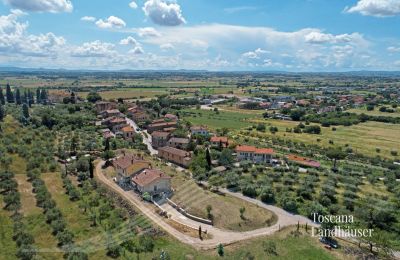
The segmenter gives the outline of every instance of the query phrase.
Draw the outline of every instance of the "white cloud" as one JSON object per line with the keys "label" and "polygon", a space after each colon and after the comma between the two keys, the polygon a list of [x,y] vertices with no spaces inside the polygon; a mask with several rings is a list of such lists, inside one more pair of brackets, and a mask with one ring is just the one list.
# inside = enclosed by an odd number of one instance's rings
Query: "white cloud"
{"label": "white cloud", "polygon": [[82,21],[93,22],[97,19],[96,18],[92,16],[83,16],[81,19]]}
{"label": "white cloud", "polygon": [[126,26],[126,23],[120,18],[115,16],[111,16],[104,20],[100,19],[95,23],[99,28],[106,29],[117,28],[121,28]]}
{"label": "white cloud", "polygon": [[50,32],[45,34],[34,35],[28,34],[26,32],[28,26],[27,22],[22,23],[18,21],[18,18],[25,14],[21,11],[12,9],[11,14],[4,16],[0,16],[0,52],[4,55],[15,55],[44,57],[47,56],[55,56],[60,49],[65,44],[65,40],[63,37],[59,37]]}
{"label": "white cloud", "polygon": [[164,26],[175,26],[180,25],[186,23],[186,21],[182,14],[181,8],[179,4],[172,2],[167,2],[163,0],[147,0],[143,6],[143,10],[146,16],[147,16],[156,24]]}
{"label": "white cloud", "polygon": [[175,48],[173,44],[169,43],[164,43],[166,44],[162,44],[161,43],[160,48],[162,51],[167,51],[174,50]]}
{"label": "white cloud", "polygon": [[355,6],[350,7],[346,7],[344,11],[348,13],[360,13],[363,15],[367,16],[386,17],[398,15],[400,14],[400,1],[398,0],[359,0]]}
{"label": "white cloud", "polygon": [[387,48],[388,51],[393,53],[400,52],[400,47],[397,47],[391,46]]}
{"label": "white cloud", "polygon": [[72,2],[69,0],[4,0],[4,2],[15,8],[17,8],[25,11],[40,12],[49,12],[53,13],[64,12],[72,12],[73,8]]}
{"label": "white cloud", "polygon": [[115,55],[117,53],[114,48],[115,46],[114,44],[103,42],[96,40],[97,41],[83,43],[81,46],[79,46],[72,50],[71,55],[73,57],[107,57]]}
{"label": "white cloud", "polygon": [[305,34],[305,38],[306,42],[316,44],[333,43],[331,44],[342,43],[347,43],[362,37],[361,35],[357,33],[349,34],[344,34],[336,35],[323,33],[319,31],[313,31],[306,35]]}
{"label": "white cloud", "polygon": [[138,6],[135,1],[133,1],[129,3],[129,6],[133,9],[137,9]]}
{"label": "white cloud", "polygon": [[144,51],[142,47],[140,46],[136,46],[136,47],[130,50],[129,53],[132,54],[144,54]]}
{"label": "white cloud", "polygon": [[242,54],[242,57],[250,59],[260,59],[263,54],[271,53],[268,51],[260,49],[262,48],[258,48],[254,51],[250,51]]}
{"label": "white cloud", "polygon": [[128,38],[122,39],[119,43],[119,44],[124,45],[130,45],[134,46],[134,47],[142,45],[136,40],[136,39],[131,36],[126,37]]}
{"label": "white cloud", "polygon": [[143,28],[139,28],[137,31],[138,35],[141,37],[160,37],[161,35],[155,28],[151,27],[145,27]]}

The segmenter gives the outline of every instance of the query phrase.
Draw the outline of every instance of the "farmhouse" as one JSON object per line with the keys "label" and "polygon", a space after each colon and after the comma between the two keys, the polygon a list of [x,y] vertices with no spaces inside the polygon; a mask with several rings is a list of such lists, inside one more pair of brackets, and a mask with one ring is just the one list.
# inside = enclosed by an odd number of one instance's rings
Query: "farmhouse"
{"label": "farmhouse", "polygon": [[177,122],[164,122],[162,123],[158,123],[150,124],[147,129],[149,133],[151,133],[155,131],[159,131],[164,129],[165,128],[175,127],[177,126]]}
{"label": "farmhouse", "polygon": [[170,132],[156,131],[151,134],[152,138],[152,146],[155,148],[162,147],[166,146],[168,140],[170,136]]}
{"label": "farmhouse", "polygon": [[209,133],[206,127],[202,126],[192,126],[190,129],[192,135],[208,135]]}
{"label": "farmhouse", "polygon": [[112,110],[107,110],[102,112],[103,118],[112,117],[118,117],[122,115],[120,111],[117,109],[110,109]]}
{"label": "farmhouse", "polygon": [[169,193],[171,190],[171,178],[161,171],[156,169],[145,169],[131,178],[132,183],[136,190],[142,194],[147,192],[151,195],[155,195],[163,193]]}
{"label": "farmhouse", "polygon": [[128,125],[128,126],[123,127],[121,130],[123,137],[126,140],[131,140],[134,135],[134,130],[132,126]]}
{"label": "farmhouse", "polygon": [[99,113],[103,112],[104,111],[114,109],[116,108],[116,104],[111,102],[99,101],[95,103],[96,112]]}
{"label": "farmhouse", "polygon": [[212,146],[216,147],[220,147],[225,148],[229,146],[229,141],[227,137],[218,137],[214,136],[212,137],[211,137],[210,141]]}
{"label": "farmhouse", "polygon": [[138,111],[136,112],[131,114],[132,119],[136,122],[143,122],[150,119],[150,115],[147,112],[143,111]]}
{"label": "farmhouse", "polygon": [[290,154],[285,157],[289,160],[288,161],[304,166],[309,167],[318,168],[321,166],[319,162],[303,157],[298,156],[291,154]]}
{"label": "farmhouse", "polygon": [[144,169],[150,168],[151,166],[150,162],[143,160],[143,158],[132,154],[128,154],[114,160],[113,165],[117,174],[117,180],[120,181],[125,182],[129,182],[129,179],[135,174],[143,170]]}
{"label": "farmhouse", "polygon": [[185,150],[187,149],[189,143],[189,139],[185,138],[178,138],[174,137],[168,140],[170,141],[167,142],[167,146]]}
{"label": "farmhouse", "polygon": [[237,154],[237,157],[238,161],[247,160],[251,161],[255,163],[271,163],[272,158],[274,154],[274,150],[269,148],[257,148],[253,146],[250,146],[244,145],[242,146],[237,146],[235,150]]}
{"label": "farmhouse", "polygon": [[158,152],[159,157],[185,167],[188,167],[191,162],[192,158],[191,157],[191,153],[190,153],[186,151],[171,147],[166,146],[166,147],[157,148],[159,153]]}

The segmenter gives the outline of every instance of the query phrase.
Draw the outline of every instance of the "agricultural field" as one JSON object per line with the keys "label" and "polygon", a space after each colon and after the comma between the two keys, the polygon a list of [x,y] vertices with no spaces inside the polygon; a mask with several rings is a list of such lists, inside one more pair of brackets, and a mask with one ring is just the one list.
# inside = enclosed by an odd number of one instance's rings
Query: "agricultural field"
{"label": "agricultural field", "polygon": [[[400,125],[396,124],[391,124],[376,122],[368,122],[350,126],[335,126],[336,131],[333,131],[333,127],[321,127],[322,131],[319,135],[314,134],[286,132],[286,128],[295,128],[300,122],[287,121],[270,119],[265,120],[252,120],[253,124],[261,123],[265,123],[267,127],[274,126],[278,127],[278,132],[273,134],[267,130],[265,133],[258,133],[259,136],[271,137],[276,136],[284,139],[293,140],[307,144],[316,144],[325,147],[340,146],[344,147],[346,144],[356,152],[364,154],[372,157],[379,156],[392,159],[394,158],[390,151],[398,151],[400,146],[400,141],[397,134],[400,132]],[[329,143],[333,140],[333,144]],[[379,152],[376,151],[378,147]]]}
{"label": "agricultural field", "polygon": [[251,120],[262,117],[258,114],[242,113],[220,110],[217,112],[208,110],[194,109],[186,109],[181,112],[182,118],[188,121],[194,125],[205,125],[212,129],[223,128],[225,127],[231,129],[238,130],[252,125]]}
{"label": "agricultural field", "polygon": [[363,113],[368,115],[375,116],[383,116],[396,117],[400,117],[400,108],[396,108],[394,113],[382,112],[380,112],[378,108],[374,108],[376,109],[372,111],[369,111],[365,108],[356,108],[348,110],[348,112],[359,114]]}
{"label": "agricultural field", "polygon": [[[115,100],[119,98],[128,99],[135,99],[152,98],[165,94],[169,94],[168,89],[164,88],[129,88],[125,89],[119,89],[108,91],[102,91],[98,92],[101,96],[102,98],[106,100],[113,99]],[[86,98],[89,92],[77,92],[78,97]]]}

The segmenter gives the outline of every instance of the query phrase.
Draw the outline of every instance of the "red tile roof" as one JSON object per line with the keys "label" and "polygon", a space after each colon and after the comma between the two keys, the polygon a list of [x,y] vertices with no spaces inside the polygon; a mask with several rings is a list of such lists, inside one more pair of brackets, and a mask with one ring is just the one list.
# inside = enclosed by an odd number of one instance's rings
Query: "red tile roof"
{"label": "red tile roof", "polygon": [[237,146],[235,150],[237,151],[235,152],[247,152],[259,154],[274,154],[274,150],[270,148],[257,148],[253,146],[241,145],[243,146]]}
{"label": "red tile roof", "polygon": [[153,137],[167,137],[171,134],[169,132],[157,131],[154,132],[150,135]]}
{"label": "red tile roof", "polygon": [[212,137],[211,137],[210,141],[213,142],[217,142],[228,143],[228,138],[226,137],[218,137],[214,136]]}
{"label": "red tile roof", "polygon": [[321,166],[319,162],[303,157],[298,156],[296,155],[290,154],[286,156],[289,161],[292,161],[300,164],[303,165],[311,167],[319,168]]}
{"label": "red tile roof", "polygon": [[120,130],[123,132],[134,132],[134,130],[131,126],[127,126],[125,127],[124,127]]}
{"label": "red tile roof", "polygon": [[140,186],[146,186],[157,180],[162,179],[171,179],[171,177],[166,175],[166,174],[159,170],[155,169],[146,169],[141,172],[133,177],[132,180],[135,183]]}

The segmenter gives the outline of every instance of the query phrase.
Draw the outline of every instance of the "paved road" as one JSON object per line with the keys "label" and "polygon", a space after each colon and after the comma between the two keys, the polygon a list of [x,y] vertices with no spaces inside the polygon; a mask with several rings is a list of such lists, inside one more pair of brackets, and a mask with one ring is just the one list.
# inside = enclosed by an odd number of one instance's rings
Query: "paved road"
{"label": "paved road", "polygon": [[138,127],[139,128],[137,124],[131,119],[127,117],[125,117],[127,123],[133,127],[135,132],[141,134],[143,138],[143,142],[146,146],[147,144],[148,150],[149,150],[151,155],[157,155],[158,153],[158,151],[157,150],[153,148],[151,144],[152,144],[151,135],[146,132],[148,131],[137,131]]}
{"label": "paved road", "polygon": [[[311,226],[317,226],[309,220],[301,216],[291,214],[277,207],[273,207],[267,208],[278,216],[278,220],[276,224],[272,226],[244,232],[236,232],[224,230],[215,227],[202,224],[202,227],[206,227],[207,231],[213,236],[212,239],[202,240],[188,236],[180,232],[169,225],[157,214],[148,208],[134,192],[130,191],[123,191],[116,183],[104,176],[101,169],[104,164],[104,161],[97,164],[95,174],[96,178],[119,194],[130,202],[146,216],[160,227],[180,241],[200,249],[211,249],[216,247],[219,243],[226,244],[230,244],[239,241],[272,234],[276,232],[281,228],[286,226],[295,225],[300,221],[301,225],[307,223]],[[166,208],[175,216],[174,219],[183,224],[198,227],[200,223],[189,220],[180,218],[173,208]],[[250,200],[250,203],[259,203],[254,201]]]}

